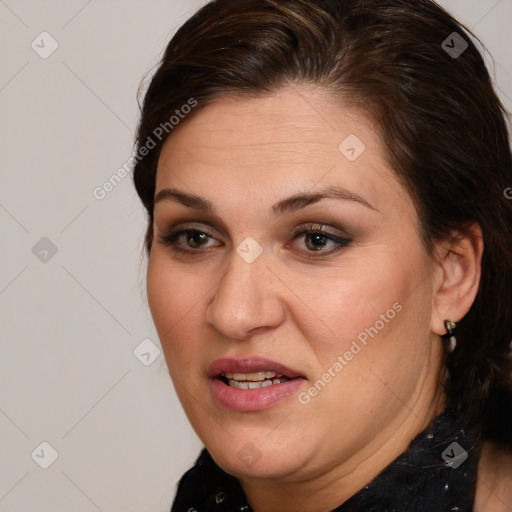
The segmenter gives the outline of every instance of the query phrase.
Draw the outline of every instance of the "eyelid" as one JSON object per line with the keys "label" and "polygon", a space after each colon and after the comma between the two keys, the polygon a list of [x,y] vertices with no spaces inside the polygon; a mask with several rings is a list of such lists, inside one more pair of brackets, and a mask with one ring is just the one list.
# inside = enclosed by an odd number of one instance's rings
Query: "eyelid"
{"label": "eyelid", "polygon": [[335,236],[341,238],[353,239],[353,235],[347,231],[343,230],[338,227],[331,225],[327,223],[317,223],[313,222],[311,223],[304,223],[294,228],[290,231],[290,235],[293,236],[301,233],[305,231],[311,231],[320,232],[325,234]]}
{"label": "eyelid", "polygon": [[[306,231],[317,231],[342,238],[348,238],[352,239],[353,235],[346,230],[343,230],[338,227],[330,225],[329,223],[310,222],[308,223],[302,223],[299,225],[288,231],[288,235],[293,237]],[[223,236],[225,236],[222,229],[218,230],[210,221],[194,221],[186,222],[186,221],[182,224],[179,222],[164,230],[165,233],[164,238],[181,232],[192,231],[197,231],[205,234],[212,238],[216,237],[209,231],[204,229],[205,225],[220,233]],[[326,230],[325,228],[329,228],[330,230]],[[334,233],[330,231],[334,229]]]}
{"label": "eyelid", "polygon": [[[203,230],[204,226],[206,226],[209,228],[222,234],[224,230],[221,228],[216,227],[214,223],[207,220],[190,220],[186,218],[181,218],[173,218],[171,222],[166,222],[164,219],[161,223],[163,229],[159,230],[162,231],[169,232],[169,231],[178,229]],[[157,224],[154,225],[158,228]]]}
{"label": "eyelid", "polygon": [[163,216],[158,222],[162,229],[158,230],[158,226],[156,222],[154,224],[156,227],[155,232],[158,231],[166,233],[178,230],[195,230],[207,233],[204,229],[206,225],[209,230],[208,234],[212,236],[216,232],[218,236],[229,237],[229,233],[222,221],[216,217],[212,217],[213,220],[209,220],[210,216],[205,213],[206,219],[203,215],[179,214],[168,218]]}
{"label": "eyelid", "polygon": [[155,233],[160,233],[159,238],[164,239],[168,239],[173,236],[179,235],[185,232],[199,232],[208,235],[210,238],[218,240],[219,233],[222,237],[223,235],[222,230],[217,229],[213,224],[207,221],[184,221],[182,222],[178,220],[167,225],[164,224],[161,229],[156,228]]}

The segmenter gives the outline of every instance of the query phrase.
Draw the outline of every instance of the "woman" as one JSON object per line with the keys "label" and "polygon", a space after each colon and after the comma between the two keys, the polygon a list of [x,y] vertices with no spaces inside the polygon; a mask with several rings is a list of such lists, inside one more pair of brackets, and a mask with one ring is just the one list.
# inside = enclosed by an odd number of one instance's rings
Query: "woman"
{"label": "woman", "polygon": [[190,422],[205,446],[196,464],[181,480],[171,511],[471,511],[512,510],[512,441],[510,346],[512,335],[512,205],[505,192],[512,183],[511,156],[504,113],[478,50],[460,24],[430,0],[219,0],[209,3],[181,27],[171,41],[145,95],[139,129],[134,185],[147,211],[148,301],[177,393]]}

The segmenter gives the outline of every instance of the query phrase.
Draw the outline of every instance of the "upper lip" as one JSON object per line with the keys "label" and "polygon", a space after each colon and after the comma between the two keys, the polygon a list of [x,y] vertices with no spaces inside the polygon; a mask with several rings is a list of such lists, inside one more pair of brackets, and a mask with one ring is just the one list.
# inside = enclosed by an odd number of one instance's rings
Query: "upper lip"
{"label": "upper lip", "polygon": [[289,378],[305,377],[299,372],[289,368],[282,364],[266,358],[258,357],[234,359],[236,358],[223,358],[215,360],[207,367],[207,373],[210,378],[214,378],[224,373],[252,373],[264,371],[273,371]]}

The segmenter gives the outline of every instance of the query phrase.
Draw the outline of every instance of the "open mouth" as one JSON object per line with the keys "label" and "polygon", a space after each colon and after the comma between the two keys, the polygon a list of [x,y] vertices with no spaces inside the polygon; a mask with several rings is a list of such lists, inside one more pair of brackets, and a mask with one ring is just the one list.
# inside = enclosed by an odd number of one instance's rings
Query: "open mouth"
{"label": "open mouth", "polygon": [[278,405],[298,392],[304,385],[307,379],[303,374],[276,361],[261,357],[248,357],[244,358],[221,358],[210,363],[207,369],[207,375],[211,381],[210,389],[214,398],[219,405],[226,409],[239,412],[253,412],[266,410]]}
{"label": "open mouth", "polygon": [[256,389],[279,384],[289,381],[290,379],[282,374],[278,374],[274,371],[258,371],[260,372],[246,373],[221,373],[219,376],[220,380],[229,386],[239,389]]}

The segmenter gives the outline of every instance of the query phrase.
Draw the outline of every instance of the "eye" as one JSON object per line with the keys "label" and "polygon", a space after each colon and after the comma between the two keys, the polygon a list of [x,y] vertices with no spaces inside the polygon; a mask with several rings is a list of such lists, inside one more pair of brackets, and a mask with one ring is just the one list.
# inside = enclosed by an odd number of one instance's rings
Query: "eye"
{"label": "eye", "polygon": [[172,231],[168,234],[159,236],[159,239],[162,244],[169,246],[175,251],[188,253],[197,252],[202,249],[210,247],[206,245],[209,239],[213,239],[213,237],[206,232],[192,229],[181,229],[176,231]]}
{"label": "eye", "polygon": [[[305,246],[307,248],[305,252],[315,253],[320,253],[323,255],[332,254],[348,246],[352,241],[351,239],[344,236],[340,236],[328,230],[322,225],[313,225],[300,228],[293,233],[293,240],[303,237]],[[323,250],[330,245],[331,246],[331,250]],[[315,256],[307,256],[311,258]]]}
{"label": "eye", "polygon": [[[298,251],[305,253],[307,257],[320,257],[332,254],[347,247],[353,240],[344,236],[338,235],[328,230],[321,224],[314,225],[304,226],[295,229],[291,234],[293,241],[303,237],[305,249]],[[164,245],[170,247],[173,251],[190,254],[199,254],[212,247],[222,245],[221,243],[207,245],[210,240],[215,241],[215,238],[207,232],[196,229],[188,228],[181,228],[158,237],[160,242]]]}

